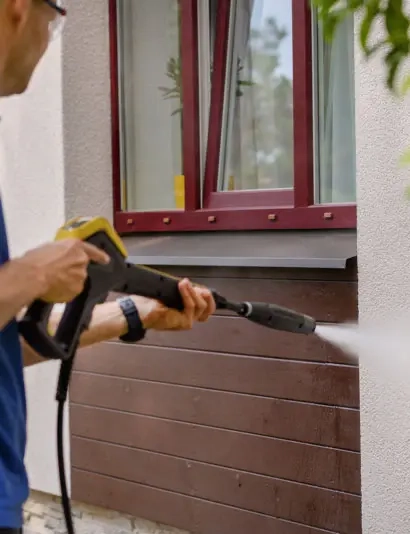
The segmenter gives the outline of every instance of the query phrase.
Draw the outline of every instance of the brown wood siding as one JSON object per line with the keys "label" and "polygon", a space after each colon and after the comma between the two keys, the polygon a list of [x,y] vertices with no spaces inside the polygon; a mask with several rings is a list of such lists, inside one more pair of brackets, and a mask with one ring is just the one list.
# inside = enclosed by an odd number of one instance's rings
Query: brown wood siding
{"label": "brown wood siding", "polygon": [[[181,528],[196,534],[249,534],[271,532],[277,534],[361,533],[359,394],[358,368],[343,355],[314,337],[293,335],[268,330],[228,314],[218,314],[208,322],[183,333],[149,333],[145,342],[132,346],[113,342],[82,351],[77,360],[70,392],[70,416],[72,456],[72,490],[74,499],[111,508]],[[233,299],[266,300],[310,314],[323,323],[357,319],[357,279],[354,267],[345,271],[291,271],[267,269],[173,269],[174,274],[185,275],[216,289]]]}

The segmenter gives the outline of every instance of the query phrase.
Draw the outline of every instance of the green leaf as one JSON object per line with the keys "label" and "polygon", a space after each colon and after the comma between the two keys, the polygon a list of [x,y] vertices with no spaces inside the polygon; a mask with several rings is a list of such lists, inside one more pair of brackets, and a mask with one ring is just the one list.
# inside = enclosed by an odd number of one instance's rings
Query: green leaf
{"label": "green leaf", "polygon": [[368,57],[370,55],[369,50],[367,43],[372,26],[375,21],[376,17],[380,12],[379,7],[379,0],[369,0],[366,5],[366,13],[362,21],[360,28],[360,42],[362,49]]}
{"label": "green leaf", "polygon": [[[339,4],[341,4],[340,0],[311,0],[312,7],[316,9],[319,21],[322,22],[324,38],[328,41],[332,41],[337,27],[349,13],[351,10],[351,2],[344,6]],[[350,0],[357,4],[358,0]]]}
{"label": "green leaf", "polygon": [[409,165],[410,163],[410,148],[404,152],[400,158],[400,164],[404,166]]}
{"label": "green leaf", "polygon": [[391,49],[386,55],[385,60],[388,70],[387,84],[389,89],[393,89],[398,69],[403,60],[408,56],[410,49],[410,43],[408,33],[410,22],[407,16],[403,12],[403,0],[389,0],[388,6],[385,10],[385,25],[391,45]]}
{"label": "green leaf", "polygon": [[[311,0],[311,4],[317,11],[319,20],[322,24],[325,38],[332,41],[336,29],[348,13],[355,13],[361,16],[358,39],[363,52],[368,59],[383,48],[383,58],[386,71],[385,83],[390,91],[396,91],[396,81],[400,67],[410,55],[410,40],[409,36],[410,26],[409,10],[405,1],[399,0]],[[384,34],[376,37],[372,31],[374,25],[379,22],[383,25]],[[408,80],[402,88],[402,92],[410,89]]]}
{"label": "green leaf", "polygon": [[410,89],[410,75],[407,75],[403,78],[400,90],[401,95],[404,96]]}
{"label": "green leaf", "polygon": [[396,76],[400,63],[403,58],[401,51],[394,49],[386,55],[385,63],[386,63],[388,67],[388,72],[387,83],[389,90],[393,90],[394,83]]}
{"label": "green leaf", "polygon": [[363,0],[349,0],[348,7],[350,11],[355,11],[362,7],[364,3]]}
{"label": "green leaf", "polygon": [[397,45],[401,44],[405,45],[408,40],[408,36],[407,34],[409,26],[409,21],[407,17],[403,12],[403,7],[402,0],[390,0],[385,11],[385,16],[386,28],[391,38]]}

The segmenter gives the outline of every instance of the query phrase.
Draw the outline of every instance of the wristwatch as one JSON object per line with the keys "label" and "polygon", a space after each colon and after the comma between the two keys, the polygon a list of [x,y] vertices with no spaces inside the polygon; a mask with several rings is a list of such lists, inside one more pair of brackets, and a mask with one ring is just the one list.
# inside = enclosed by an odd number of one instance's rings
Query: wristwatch
{"label": "wristwatch", "polygon": [[128,326],[128,332],[120,337],[119,339],[124,342],[129,343],[133,343],[139,341],[145,337],[146,331],[143,326],[138,310],[134,302],[131,297],[127,296],[116,299],[126,319]]}

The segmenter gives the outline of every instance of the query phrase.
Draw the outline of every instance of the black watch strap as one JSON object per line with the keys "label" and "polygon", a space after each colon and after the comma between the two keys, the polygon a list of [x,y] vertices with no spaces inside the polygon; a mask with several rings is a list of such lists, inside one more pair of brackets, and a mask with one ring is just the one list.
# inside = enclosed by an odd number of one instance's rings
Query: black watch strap
{"label": "black watch strap", "polygon": [[135,342],[139,341],[145,337],[146,331],[143,326],[138,310],[134,302],[131,297],[126,296],[118,298],[117,301],[127,321],[128,327],[128,332],[119,338],[121,341],[129,343]]}

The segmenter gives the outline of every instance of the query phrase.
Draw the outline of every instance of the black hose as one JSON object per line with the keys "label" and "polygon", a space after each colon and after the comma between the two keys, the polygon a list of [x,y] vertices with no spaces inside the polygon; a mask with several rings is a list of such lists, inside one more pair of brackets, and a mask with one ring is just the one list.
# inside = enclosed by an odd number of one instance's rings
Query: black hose
{"label": "black hose", "polygon": [[72,369],[74,361],[74,356],[69,359],[61,362],[56,395],[56,400],[58,404],[57,413],[57,451],[58,465],[60,484],[62,503],[65,521],[67,530],[67,534],[75,534],[70,502],[67,489],[64,452],[64,410],[68,393]]}
{"label": "black hose", "polygon": [[64,453],[64,416],[65,400],[58,400],[57,419],[57,451],[59,475],[63,510],[67,529],[67,534],[75,534],[72,517],[70,501],[67,489],[65,468]]}

